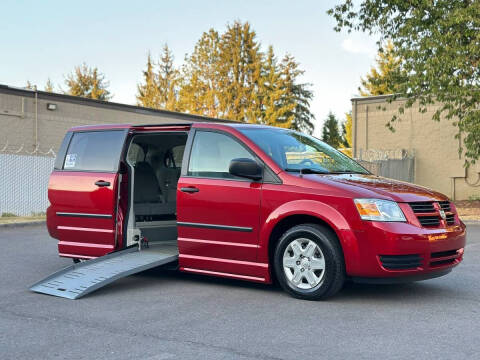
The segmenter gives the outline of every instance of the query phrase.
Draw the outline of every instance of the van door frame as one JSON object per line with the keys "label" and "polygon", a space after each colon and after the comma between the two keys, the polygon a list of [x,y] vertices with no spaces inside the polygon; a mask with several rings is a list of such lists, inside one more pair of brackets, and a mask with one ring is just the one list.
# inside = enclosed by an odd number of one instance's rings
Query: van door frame
{"label": "van door frame", "polygon": [[133,239],[129,241],[130,238],[136,235],[135,219],[130,226],[130,222],[133,214],[133,207],[134,179],[133,179],[131,166],[127,160],[127,154],[134,137],[137,135],[150,135],[159,134],[167,132],[178,133],[185,133],[187,136],[187,141],[185,147],[184,158],[186,153],[188,142],[190,138],[190,133],[192,130],[192,123],[172,123],[163,125],[159,124],[151,125],[142,125],[134,126],[128,130],[130,130],[125,141],[125,147],[120,162],[124,162],[128,176],[127,208],[125,214],[122,227],[123,231],[123,248],[137,245]]}

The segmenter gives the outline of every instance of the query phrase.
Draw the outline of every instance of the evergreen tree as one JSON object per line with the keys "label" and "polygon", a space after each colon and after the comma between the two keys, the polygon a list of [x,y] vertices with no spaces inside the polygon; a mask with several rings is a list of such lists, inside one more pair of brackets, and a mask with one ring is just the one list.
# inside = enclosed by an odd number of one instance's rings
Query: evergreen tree
{"label": "evergreen tree", "polygon": [[342,124],[342,145],[346,148],[351,148],[352,146],[352,116],[351,112],[349,112],[344,115],[346,115],[346,119],[345,120]]}
{"label": "evergreen tree", "polygon": [[270,125],[285,127],[290,127],[294,118],[293,113],[296,105],[291,96],[292,90],[291,81],[289,84],[286,74],[282,73],[273,50],[273,46],[269,46],[267,54],[262,68],[262,72],[259,90],[254,93],[255,101],[261,105],[257,114],[253,115],[255,118],[260,119],[259,123]]}
{"label": "evergreen tree", "polygon": [[220,43],[220,61],[219,65],[220,75],[220,86],[222,91],[219,95],[220,108],[224,109],[225,117],[232,120],[255,123],[259,121],[254,115],[258,114],[260,106],[258,99],[255,94],[259,87],[262,65],[263,55],[260,50],[260,45],[256,40],[256,34],[251,28],[248,22],[243,24],[237,21],[227,27],[226,32],[221,36]]}
{"label": "evergreen tree", "polygon": [[54,85],[52,81],[48,77],[47,82],[45,86],[44,91],[49,92],[54,92]]}
{"label": "evergreen tree", "polygon": [[310,102],[313,96],[308,84],[299,83],[299,78],[303,73],[298,64],[292,56],[288,55],[279,63],[273,51],[273,47],[269,47],[266,54],[261,51],[261,45],[256,39],[256,35],[249,23],[235,22],[227,28],[223,35],[212,29],[202,34],[192,53],[186,56],[181,74],[182,82],[179,93],[180,109],[189,113],[228,119],[242,122],[259,123],[291,128],[312,133],[314,115],[309,110]]}
{"label": "evergreen tree", "polygon": [[323,141],[331,146],[337,148],[341,146],[342,140],[339,132],[338,121],[334,114],[330,112],[327,117],[327,118],[324,122],[322,130],[322,141]]}
{"label": "evergreen tree", "polygon": [[361,87],[359,87],[360,94],[363,96],[380,95],[393,94],[397,92],[399,87],[399,81],[401,81],[401,60],[395,53],[394,47],[392,42],[388,41],[385,47],[381,48],[377,56],[376,63],[376,67],[372,67],[369,73],[367,74],[365,79],[361,77]]}
{"label": "evergreen tree", "polygon": [[105,79],[104,74],[100,73],[96,67],[92,68],[83,63],[81,66],[76,66],[73,72],[67,75],[65,82],[69,89],[65,93],[70,95],[107,101],[112,97],[108,89],[109,84]]}
{"label": "evergreen tree", "polygon": [[213,117],[225,118],[224,109],[220,109],[220,104],[218,98],[222,91],[220,84],[220,46],[219,48],[220,37],[217,31],[211,28],[208,32],[204,32],[196,44],[193,53],[185,58],[185,63],[182,69],[183,84],[180,90],[180,99],[181,107],[189,113]]}
{"label": "evergreen tree", "polygon": [[304,71],[299,69],[299,65],[292,56],[287,54],[282,61],[281,66],[281,70],[284,76],[287,88],[288,88],[288,102],[295,105],[291,114],[292,118],[290,128],[312,134],[314,128],[313,121],[315,117],[310,111],[310,103],[313,98],[313,93],[309,88],[311,84],[298,82],[298,77],[304,74]]}
{"label": "evergreen tree", "polygon": [[179,111],[178,96],[180,81],[180,74],[173,64],[174,58],[167,44],[165,44],[158,64],[157,82],[158,90],[158,100],[157,107],[163,109],[174,111]]}
{"label": "evergreen tree", "polygon": [[353,156],[352,147],[352,117],[351,112],[344,114],[346,115],[346,119],[342,122],[341,126],[342,130],[341,139],[341,145],[343,148],[341,151],[345,154],[351,157]]}
{"label": "evergreen tree", "polygon": [[137,104],[144,107],[151,108],[158,108],[159,98],[159,93],[157,81],[156,76],[154,69],[154,65],[152,61],[150,52],[147,57],[147,63],[146,68],[143,72],[144,82],[137,85]]}

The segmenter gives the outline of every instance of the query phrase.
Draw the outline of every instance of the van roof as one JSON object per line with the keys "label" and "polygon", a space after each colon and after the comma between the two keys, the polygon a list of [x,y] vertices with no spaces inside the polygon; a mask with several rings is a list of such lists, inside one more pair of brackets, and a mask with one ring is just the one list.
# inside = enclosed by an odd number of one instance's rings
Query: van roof
{"label": "van roof", "polygon": [[98,130],[121,129],[131,129],[161,127],[169,127],[186,126],[190,127],[194,124],[198,124],[201,127],[207,127],[212,125],[217,126],[225,126],[237,128],[253,127],[260,128],[270,128],[270,126],[263,125],[259,124],[253,124],[234,122],[225,122],[221,120],[217,122],[211,121],[213,122],[173,122],[153,124],[102,124],[90,125],[76,126],[69,129],[69,131],[77,131]]}

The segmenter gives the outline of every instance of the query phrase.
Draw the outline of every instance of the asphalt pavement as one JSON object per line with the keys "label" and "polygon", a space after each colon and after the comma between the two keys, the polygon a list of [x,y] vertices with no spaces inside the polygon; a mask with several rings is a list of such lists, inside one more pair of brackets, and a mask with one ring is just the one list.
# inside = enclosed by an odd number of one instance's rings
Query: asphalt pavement
{"label": "asphalt pavement", "polygon": [[29,286],[49,274],[71,264],[71,260],[57,257],[56,241],[49,237],[44,226],[0,228],[0,357],[4,359],[194,359],[437,359],[480,359],[480,225],[469,225],[464,261],[450,274],[441,278],[405,285],[368,285],[348,284],[337,297],[323,302],[312,302],[293,299],[276,287],[158,270],[149,271],[120,280],[79,300],[70,300],[29,292]]}

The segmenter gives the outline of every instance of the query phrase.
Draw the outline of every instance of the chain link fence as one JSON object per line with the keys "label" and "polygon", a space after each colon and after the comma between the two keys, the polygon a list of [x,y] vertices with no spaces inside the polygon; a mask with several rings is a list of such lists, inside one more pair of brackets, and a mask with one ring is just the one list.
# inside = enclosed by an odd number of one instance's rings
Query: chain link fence
{"label": "chain link fence", "polygon": [[382,150],[376,150],[370,149],[366,151],[360,151],[359,157],[357,160],[361,165],[374,174],[379,176],[414,183],[415,181],[415,156],[414,152],[411,152],[404,149]]}
{"label": "chain link fence", "polygon": [[48,200],[47,191],[49,176],[53,169],[55,157],[55,152],[51,149],[48,151],[35,150],[31,152],[27,152],[21,148],[13,149],[0,146],[0,216],[27,216],[44,214],[49,204]]}

